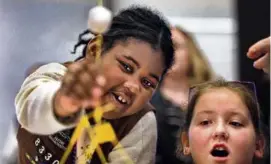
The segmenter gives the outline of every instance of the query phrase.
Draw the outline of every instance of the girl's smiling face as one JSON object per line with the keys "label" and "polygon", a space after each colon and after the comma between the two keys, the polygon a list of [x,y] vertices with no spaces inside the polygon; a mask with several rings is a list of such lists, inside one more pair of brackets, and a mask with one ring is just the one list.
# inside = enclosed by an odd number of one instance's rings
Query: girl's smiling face
{"label": "girl's smiling face", "polygon": [[104,117],[111,119],[129,115],[133,114],[137,112],[142,109],[147,102],[151,99],[152,95],[156,88],[160,80],[165,68],[164,64],[164,60],[161,51],[153,49],[150,44],[146,42],[134,39],[130,39],[124,42],[119,41],[108,51],[102,56],[102,60],[100,68],[103,69],[104,76],[107,78],[107,83],[109,90],[104,96],[106,103],[113,103],[118,109],[104,114]]}

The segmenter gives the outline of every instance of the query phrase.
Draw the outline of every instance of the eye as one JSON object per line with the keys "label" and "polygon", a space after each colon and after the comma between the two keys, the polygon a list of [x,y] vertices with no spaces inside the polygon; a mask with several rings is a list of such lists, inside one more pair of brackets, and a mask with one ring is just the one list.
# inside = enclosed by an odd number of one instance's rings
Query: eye
{"label": "eye", "polygon": [[145,78],[144,77],[141,81],[142,85],[146,88],[151,88],[149,87],[154,88],[155,88],[155,85],[147,79]]}
{"label": "eye", "polygon": [[205,126],[206,126],[212,123],[210,120],[203,120],[205,121],[201,121],[200,124],[200,125]]}
{"label": "eye", "polygon": [[128,64],[125,63],[125,62],[118,60],[121,66],[121,69],[125,72],[131,74],[135,71],[134,70],[132,66]]}
{"label": "eye", "polygon": [[231,125],[235,127],[243,127],[243,124],[240,123],[236,121],[231,121],[230,124]]}

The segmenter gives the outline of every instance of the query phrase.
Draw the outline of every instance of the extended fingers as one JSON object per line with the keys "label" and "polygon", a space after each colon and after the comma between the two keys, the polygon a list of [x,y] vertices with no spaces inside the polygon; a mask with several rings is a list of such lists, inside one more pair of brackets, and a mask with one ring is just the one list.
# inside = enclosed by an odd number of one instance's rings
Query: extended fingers
{"label": "extended fingers", "polygon": [[247,56],[252,59],[255,59],[259,57],[264,54],[269,53],[270,53],[270,37],[263,39],[259,41],[250,47],[248,51]]}

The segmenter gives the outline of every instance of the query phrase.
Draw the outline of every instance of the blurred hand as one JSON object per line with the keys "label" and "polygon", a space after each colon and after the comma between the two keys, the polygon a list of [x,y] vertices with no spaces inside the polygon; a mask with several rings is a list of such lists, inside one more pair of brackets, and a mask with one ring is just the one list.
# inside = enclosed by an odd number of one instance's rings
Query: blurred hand
{"label": "blurred hand", "polygon": [[68,67],[68,70],[63,79],[61,88],[60,88],[55,97],[54,101],[55,113],[59,116],[64,117],[69,116],[75,113],[84,108],[96,106],[100,101],[102,95],[105,90],[104,86],[106,81],[104,77],[101,72],[101,68],[98,69],[98,65],[90,62],[85,59],[84,60],[76,62],[72,64]]}
{"label": "blurred hand", "polygon": [[248,58],[253,59],[255,60],[253,66],[257,69],[262,69],[264,72],[269,73],[270,73],[270,37],[263,39],[259,41],[250,47],[247,54]]}

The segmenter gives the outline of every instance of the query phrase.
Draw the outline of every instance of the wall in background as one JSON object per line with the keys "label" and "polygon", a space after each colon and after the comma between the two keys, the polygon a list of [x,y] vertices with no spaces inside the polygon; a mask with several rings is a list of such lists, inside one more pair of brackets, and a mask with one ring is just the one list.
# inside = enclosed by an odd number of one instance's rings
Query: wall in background
{"label": "wall in background", "polygon": [[37,62],[46,62],[71,60],[75,58],[70,52],[77,41],[78,34],[87,28],[87,19],[88,11],[92,6],[96,4],[95,1],[88,3],[84,2],[80,3],[74,3],[77,1],[61,2],[56,1],[19,0],[0,0],[0,75],[1,79],[0,84],[0,100],[1,106],[0,115],[2,116],[0,120],[0,149],[2,148],[7,129],[11,119],[15,117],[14,98],[19,89],[20,86],[23,82],[26,70],[33,64]]}

